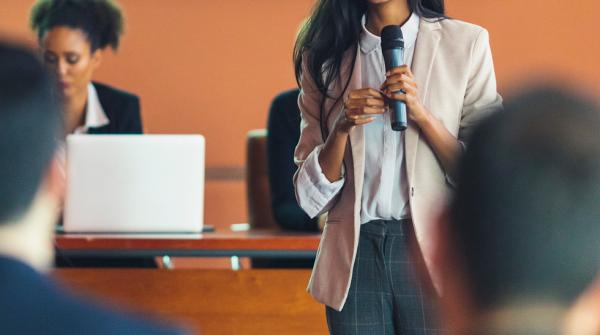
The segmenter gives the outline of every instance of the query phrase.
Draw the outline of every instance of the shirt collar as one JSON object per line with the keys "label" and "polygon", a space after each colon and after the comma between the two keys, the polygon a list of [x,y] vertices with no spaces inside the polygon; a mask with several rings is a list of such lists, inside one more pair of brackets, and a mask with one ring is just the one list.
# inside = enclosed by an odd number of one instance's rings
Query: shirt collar
{"label": "shirt collar", "polygon": [[91,82],[88,86],[88,97],[86,107],[85,118],[85,122],[83,126],[78,127],[75,131],[75,133],[87,133],[90,128],[98,128],[107,125],[111,122],[106,115],[101,105],[94,85]]}
{"label": "shirt collar", "polygon": [[[413,47],[416,41],[419,29],[419,25],[420,19],[418,15],[413,12],[407,21],[401,27],[402,32],[404,37],[405,49],[409,49]],[[362,52],[366,54],[371,52],[380,47],[381,42],[381,38],[379,36],[375,35],[366,29],[365,25],[366,23],[366,14],[361,18],[362,31],[359,42],[360,46]]]}

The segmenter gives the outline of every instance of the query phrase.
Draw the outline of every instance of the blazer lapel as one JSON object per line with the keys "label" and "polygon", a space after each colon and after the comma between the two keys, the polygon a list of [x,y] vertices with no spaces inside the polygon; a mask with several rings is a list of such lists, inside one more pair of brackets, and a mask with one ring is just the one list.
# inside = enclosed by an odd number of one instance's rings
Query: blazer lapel
{"label": "blazer lapel", "polygon": [[[420,26],[411,68],[419,88],[419,95],[422,103],[426,105],[429,91],[429,82],[431,71],[435,58],[441,37],[440,31],[441,25],[437,22],[426,21],[423,17],[420,22]],[[413,122],[409,122],[409,126],[405,134],[405,149],[407,174],[410,185],[414,185],[414,176],[417,148],[420,130]]]}

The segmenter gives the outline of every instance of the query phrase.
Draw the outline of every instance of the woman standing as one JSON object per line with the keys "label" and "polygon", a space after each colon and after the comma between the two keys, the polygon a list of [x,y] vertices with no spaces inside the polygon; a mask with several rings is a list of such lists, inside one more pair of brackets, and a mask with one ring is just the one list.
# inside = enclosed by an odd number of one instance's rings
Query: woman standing
{"label": "woman standing", "polygon": [[[294,178],[298,203],[312,217],[329,212],[309,286],[310,293],[319,301],[327,305],[326,314],[331,334],[433,334],[436,330],[427,299],[415,275],[416,260],[408,255],[412,242],[417,243],[435,284],[436,267],[431,258],[433,218],[449,193],[457,159],[462,151],[469,128],[481,117],[502,105],[497,90],[487,31],[477,26],[445,17],[443,0],[320,0],[296,42],[295,59],[296,74],[302,90],[299,99],[302,118],[301,135],[295,154],[298,170]],[[405,65],[385,72],[379,36],[384,26],[401,25],[405,43]],[[391,130],[385,99],[405,101],[410,125],[404,133]]]}
{"label": "woman standing", "polygon": [[35,3],[31,12],[30,23],[32,28],[37,34],[45,62],[56,74],[60,90],[64,100],[66,129],[68,133],[142,133],[139,100],[135,95],[92,81],[93,72],[100,66],[104,51],[108,48],[117,49],[123,29],[123,17],[121,11],[113,0],[40,0]]}

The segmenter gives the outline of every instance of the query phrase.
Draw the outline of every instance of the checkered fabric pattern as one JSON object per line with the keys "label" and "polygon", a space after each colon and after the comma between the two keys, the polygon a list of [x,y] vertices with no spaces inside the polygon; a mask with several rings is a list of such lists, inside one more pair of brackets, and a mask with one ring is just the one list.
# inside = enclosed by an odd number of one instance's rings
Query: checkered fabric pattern
{"label": "checkered fabric pattern", "polygon": [[411,220],[377,220],[361,225],[359,243],[348,297],[341,313],[326,306],[326,314],[330,335],[441,335],[446,333],[438,325],[433,309],[433,303],[426,295],[416,275],[415,267],[420,260],[414,260],[409,254],[410,243],[414,238]]}

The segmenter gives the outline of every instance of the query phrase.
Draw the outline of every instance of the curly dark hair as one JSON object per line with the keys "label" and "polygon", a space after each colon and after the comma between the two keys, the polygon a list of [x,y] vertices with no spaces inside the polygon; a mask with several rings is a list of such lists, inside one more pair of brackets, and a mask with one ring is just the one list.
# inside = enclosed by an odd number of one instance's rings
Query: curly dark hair
{"label": "curly dark hair", "polygon": [[57,26],[65,26],[82,30],[87,36],[91,46],[92,51],[99,49],[103,49],[109,46],[114,50],[118,49],[120,37],[122,35],[124,23],[123,16],[120,8],[116,2],[112,0],[37,0],[31,11],[30,20],[30,26],[37,34],[40,41],[46,32]]}

